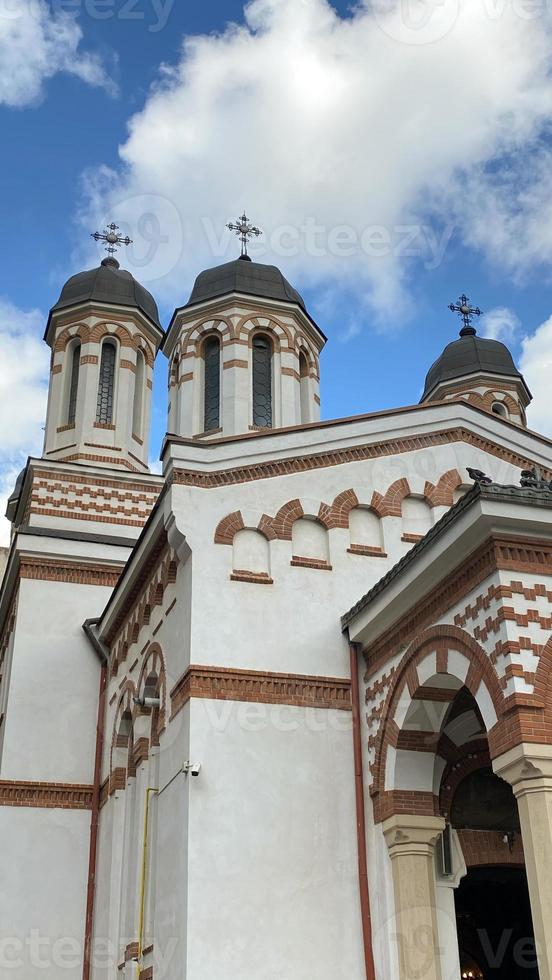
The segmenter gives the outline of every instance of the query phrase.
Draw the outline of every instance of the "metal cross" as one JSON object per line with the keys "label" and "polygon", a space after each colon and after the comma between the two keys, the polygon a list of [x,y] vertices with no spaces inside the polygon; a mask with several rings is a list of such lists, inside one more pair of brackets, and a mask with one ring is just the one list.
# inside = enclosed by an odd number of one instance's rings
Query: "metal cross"
{"label": "metal cross", "polygon": [[252,237],[257,237],[262,234],[261,230],[255,226],[251,224],[249,219],[245,213],[237,220],[237,223],[230,223],[226,226],[232,231],[235,231],[240,238],[241,242],[241,256],[247,256],[247,251],[248,239]]}
{"label": "metal cross", "polygon": [[114,256],[116,249],[123,245],[129,246],[133,242],[128,236],[122,237],[119,233],[119,226],[114,223],[110,223],[102,234],[97,231],[91,235],[97,242],[102,241],[106,242],[106,250],[111,258]]}
{"label": "metal cross", "polygon": [[479,307],[473,308],[470,304],[469,298],[463,293],[455,304],[450,303],[449,308],[452,312],[456,312],[460,314],[463,322],[463,326],[460,332],[460,336],[472,336],[476,334],[476,330],[473,326],[472,321],[473,316],[480,316],[482,312]]}

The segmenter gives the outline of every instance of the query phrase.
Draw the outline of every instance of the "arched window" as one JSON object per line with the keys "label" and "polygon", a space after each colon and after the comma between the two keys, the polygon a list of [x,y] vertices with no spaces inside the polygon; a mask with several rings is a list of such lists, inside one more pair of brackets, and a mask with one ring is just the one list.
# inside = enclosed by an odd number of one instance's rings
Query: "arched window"
{"label": "arched window", "polygon": [[272,427],[272,347],[270,339],[259,333],[253,339],[253,349],[252,353],[253,367],[253,425],[261,427]]}
{"label": "arched window", "polygon": [[138,351],[136,357],[136,363],[135,380],[133,404],[133,417],[132,430],[133,434],[141,437],[143,424],[142,416],[143,410],[143,396],[145,376],[145,360],[142,351]]}
{"label": "arched window", "polygon": [[508,410],[503,402],[495,401],[492,405],[492,412],[503,418],[508,418],[509,416]]}
{"label": "arched window", "polygon": [[204,421],[203,425],[204,431],[208,431],[220,428],[220,339],[216,336],[210,336],[205,342],[203,350],[204,364]]}
{"label": "arched window", "polygon": [[73,345],[71,352],[70,369],[71,372],[70,377],[67,408],[67,425],[75,425],[77,398],[80,366],[81,346],[79,341]]}
{"label": "arched window", "polygon": [[425,499],[413,496],[408,496],[402,500],[402,506],[401,510],[403,523],[403,533],[422,537],[427,533],[432,525],[431,509]]}
{"label": "arched window", "polygon": [[111,424],[113,420],[114,383],[115,373],[116,347],[115,342],[111,340],[106,340],[102,346],[97,404],[96,422],[106,424]]}
{"label": "arched window", "polygon": [[307,358],[302,350],[299,355],[300,395],[301,423],[306,423],[310,421],[309,404],[309,368]]}

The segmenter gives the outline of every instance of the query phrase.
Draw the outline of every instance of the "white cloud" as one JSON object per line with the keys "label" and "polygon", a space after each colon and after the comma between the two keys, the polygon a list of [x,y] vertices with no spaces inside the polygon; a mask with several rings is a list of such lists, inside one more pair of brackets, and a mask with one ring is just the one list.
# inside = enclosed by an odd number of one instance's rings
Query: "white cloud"
{"label": "white cloud", "polygon": [[12,107],[21,107],[39,102],[43,94],[43,83],[61,71],[73,75],[93,86],[102,87],[112,95],[117,88],[108,76],[101,60],[96,54],[83,52],[81,48],[82,32],[75,17],[69,13],[61,11],[54,13],[44,0],[0,0],[0,103]]}
{"label": "white cloud", "polygon": [[41,334],[45,318],[39,310],[23,311],[0,297],[0,404],[2,408],[0,415],[0,545],[6,543],[9,537],[9,524],[3,518],[7,499],[13,488],[17,474],[25,463],[28,454],[41,454],[46,407],[49,364],[49,353]]}
{"label": "white cloud", "polygon": [[[136,242],[127,264],[167,303],[182,302],[184,288],[199,269],[237,254],[224,225],[245,207],[264,231],[265,261],[275,261],[295,279],[311,285],[352,289],[361,301],[380,311],[404,311],[404,288],[416,266],[416,254],[430,269],[445,261],[453,230],[497,259],[517,260],[513,229],[522,243],[530,240],[533,215],[546,213],[546,168],[550,151],[543,145],[536,156],[533,151],[552,116],[551,42],[547,9],[533,4],[538,16],[525,16],[522,4],[483,0],[441,0],[423,3],[382,0],[374,8],[365,0],[344,20],[326,0],[255,0],[247,6],[245,26],[229,26],[222,34],[186,38],[179,63],[164,68],[142,111],[131,118],[118,173],[104,169],[85,177],[90,202],[85,225],[114,216]],[[486,176],[500,158],[508,176],[499,181]],[[534,201],[528,188],[536,166],[540,174]],[[540,237],[552,236],[552,221]],[[517,198],[512,198],[510,185],[517,183]]]}
{"label": "white cloud", "polygon": [[550,380],[552,376],[552,316],[538,327],[533,334],[526,337],[522,340],[522,350],[519,367],[533,396],[533,401],[527,410],[529,427],[552,438],[552,413],[550,405]]}
{"label": "white cloud", "polygon": [[495,307],[482,316],[478,333],[485,337],[499,340],[507,344],[511,343],[515,338],[520,326],[520,322],[514,311],[506,307]]}

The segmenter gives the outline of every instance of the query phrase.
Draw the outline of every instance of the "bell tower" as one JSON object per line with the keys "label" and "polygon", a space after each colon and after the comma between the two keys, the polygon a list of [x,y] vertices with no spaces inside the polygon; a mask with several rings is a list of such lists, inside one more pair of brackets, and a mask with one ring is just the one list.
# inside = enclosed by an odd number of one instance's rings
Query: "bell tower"
{"label": "bell tower", "polygon": [[120,239],[111,225],[103,237],[97,233],[94,237],[107,239],[109,254],[97,268],[81,272],[68,280],[49,316],[45,338],[52,351],[49,394],[45,432],[44,457],[52,460],[85,462],[137,471],[148,469],[149,433],[154,359],[163,335],[156,304],[152,296],[128,271],[122,270],[113,255],[112,237],[119,243],[129,244],[130,239]]}
{"label": "bell tower", "polygon": [[257,430],[293,426],[318,421],[320,417],[319,358],[326,338],[308,312],[304,300],[276,267],[253,262],[247,252],[247,237],[260,234],[244,214],[233,228],[242,239],[242,253],[238,259],[204,271],[198,276],[187,304],[175,311],[162,347],[169,360],[169,395],[168,432],[190,438],[219,438]]}

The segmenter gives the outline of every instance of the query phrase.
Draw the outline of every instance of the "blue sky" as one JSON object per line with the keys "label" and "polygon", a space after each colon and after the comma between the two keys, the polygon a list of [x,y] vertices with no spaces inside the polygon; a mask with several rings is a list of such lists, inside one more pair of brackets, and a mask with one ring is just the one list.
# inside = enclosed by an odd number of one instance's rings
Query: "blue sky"
{"label": "blue sky", "polygon": [[[518,0],[379,0],[354,6],[322,0],[254,0],[246,12],[238,0],[193,4],[163,0],[0,0],[0,190],[4,255],[0,285],[0,384],[4,421],[0,425],[0,493],[28,452],[39,450],[47,357],[39,349],[45,318],[66,277],[100,258],[88,234],[113,216],[137,243],[121,261],[155,293],[165,326],[175,305],[185,302],[198,271],[237,255],[237,244],[228,237],[218,249],[212,243],[244,206],[265,232],[260,260],[277,263],[300,291],[329,339],[322,362],[322,413],[327,418],[417,402],[427,368],[460,326],[446,307],[464,290],[489,316],[480,329],[509,343],[537,396],[532,425],[547,428],[547,389],[552,347],[550,264],[552,257],[550,130],[552,102],[548,8]],[[155,457],[165,425],[165,359],[158,358],[152,453]]]}

